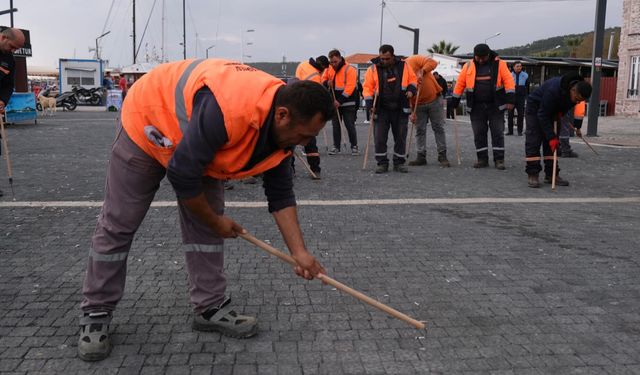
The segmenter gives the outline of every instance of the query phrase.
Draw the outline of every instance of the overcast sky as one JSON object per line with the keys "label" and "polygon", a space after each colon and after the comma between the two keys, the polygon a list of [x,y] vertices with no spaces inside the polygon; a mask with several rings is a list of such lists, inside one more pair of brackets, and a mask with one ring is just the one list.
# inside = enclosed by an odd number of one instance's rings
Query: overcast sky
{"label": "overcast sky", "polygon": [[[241,60],[243,40],[245,61],[281,61],[284,55],[288,61],[298,61],[326,53],[333,48],[339,48],[346,55],[358,52],[376,53],[379,46],[381,14],[380,0],[335,0],[313,1],[291,0],[187,0],[187,57],[204,57],[207,47],[211,56]],[[463,0],[465,2],[424,0],[388,1],[385,9],[382,42],[394,45],[397,54],[411,54],[413,44],[413,34],[398,28],[398,23],[420,29],[420,53],[424,53],[431,44],[443,39],[460,46],[460,53],[471,51],[474,45],[497,33],[502,33],[487,42],[494,49],[526,44],[541,38],[593,30],[596,0],[546,1]],[[101,41],[101,57],[109,60],[112,67],[132,64],[132,0],[14,0],[14,7],[18,8],[14,21],[16,27],[30,30],[33,53],[27,65],[57,67],[59,58],[93,58],[95,54],[87,49],[95,47],[95,39],[104,32],[111,31]],[[137,61],[143,61],[145,53],[162,55],[162,5],[165,4],[165,30],[164,47],[166,60],[182,59],[182,1],[177,0],[136,0],[137,41],[141,39],[146,22],[150,20]],[[622,0],[608,0],[606,27],[621,26]],[[2,15],[1,22],[7,26],[10,21],[8,15]],[[2,10],[8,8],[8,1],[4,0]],[[154,1],[156,5],[149,18]],[[251,29],[255,32],[242,32]]]}

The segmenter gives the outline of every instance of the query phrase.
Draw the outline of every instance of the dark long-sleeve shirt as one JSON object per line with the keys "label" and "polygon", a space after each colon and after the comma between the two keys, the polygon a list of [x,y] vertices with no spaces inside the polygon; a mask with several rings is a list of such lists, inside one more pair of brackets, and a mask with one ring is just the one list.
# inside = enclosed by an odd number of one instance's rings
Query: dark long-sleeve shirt
{"label": "dark long-sleeve shirt", "polygon": [[9,53],[0,52],[0,100],[7,104],[13,92],[15,84],[15,60],[13,54]]}
{"label": "dark long-sleeve shirt", "polygon": [[562,85],[562,77],[555,77],[546,81],[529,95],[527,101],[527,106],[526,113],[538,116],[537,117],[547,140],[551,139],[556,136],[553,127],[554,120],[563,115],[576,105],[570,99],[568,90],[563,90]]}
{"label": "dark long-sleeve shirt", "polygon": [[[201,193],[203,188],[203,175],[206,168],[215,157],[215,153],[228,141],[223,114],[214,94],[205,86],[195,94],[193,109],[188,128],[184,133],[182,140],[177,146],[167,168],[167,175],[179,199],[191,198]],[[265,193],[267,197],[270,212],[296,205],[295,196],[293,192],[293,176],[290,157],[284,160],[276,167],[265,172],[263,176]],[[273,140],[272,133],[273,116],[273,108],[261,130],[258,141],[249,161],[243,170],[247,170],[266,158],[278,149]]]}

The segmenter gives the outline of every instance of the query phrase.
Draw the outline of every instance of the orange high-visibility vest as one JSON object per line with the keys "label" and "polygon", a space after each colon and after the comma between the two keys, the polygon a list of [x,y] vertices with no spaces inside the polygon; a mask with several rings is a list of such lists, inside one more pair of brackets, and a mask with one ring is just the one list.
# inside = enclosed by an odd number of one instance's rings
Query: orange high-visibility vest
{"label": "orange high-visibility vest", "polygon": [[[453,93],[453,97],[460,98],[465,91],[467,94],[467,105],[472,108],[473,104],[473,98],[472,98],[475,86],[476,76],[476,69],[474,61],[470,60],[464,65],[458,77]],[[499,94],[508,94],[515,95],[515,83],[512,75],[508,68],[507,64],[496,56],[494,60],[498,62],[498,68],[496,84],[496,92]],[[500,109],[505,109],[506,99],[498,95],[497,100]]]}
{"label": "orange high-visibility vest", "polygon": [[574,119],[579,120],[583,120],[585,113],[586,105],[586,101],[581,101],[575,105],[574,110],[573,108],[574,114]]}
{"label": "orange high-visibility vest", "polygon": [[[248,170],[242,170],[248,162],[256,146],[261,128],[266,121],[277,91],[284,83],[279,79],[256,69],[237,62],[218,59],[190,60],[162,64],[140,78],[129,90],[122,107],[122,124],[129,137],[146,153],[155,159],[166,168],[189,123],[193,107],[193,100],[197,91],[206,85],[215,97],[223,113],[228,140],[220,149],[215,152],[215,157],[205,170],[205,174],[219,179],[242,178],[258,174],[274,167],[291,154],[282,150],[278,150]],[[145,136],[144,127],[152,125],[173,143],[172,147],[158,147]]]}
{"label": "orange high-visibility vest", "polygon": [[337,73],[331,65],[323,72],[323,81],[331,81],[335,84],[334,89],[336,95],[341,95],[345,98],[348,98],[352,96],[357,87],[358,74],[357,69],[349,64],[348,61],[344,60],[344,64]]}
{"label": "orange high-visibility vest", "polygon": [[302,62],[298,65],[294,76],[300,80],[309,80],[317,83],[322,84],[322,72],[320,72],[312,65],[307,61],[306,62]]}
{"label": "orange high-visibility vest", "polygon": [[[372,64],[366,72],[365,79],[363,86],[363,95],[365,100],[371,100],[374,98],[374,94],[379,94],[380,85],[378,81],[379,77],[376,64]],[[411,67],[405,62],[401,60],[401,64],[404,64],[401,82],[401,88],[402,92],[406,92],[410,85],[417,87],[417,79]]]}

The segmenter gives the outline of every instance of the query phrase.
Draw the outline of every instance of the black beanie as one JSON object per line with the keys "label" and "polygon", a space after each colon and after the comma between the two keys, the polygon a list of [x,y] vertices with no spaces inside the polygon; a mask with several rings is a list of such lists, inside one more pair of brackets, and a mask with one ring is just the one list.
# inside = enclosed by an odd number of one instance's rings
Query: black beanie
{"label": "black beanie", "polygon": [[316,57],[315,61],[324,68],[326,69],[329,65],[329,61],[327,57],[323,55]]}
{"label": "black beanie", "polygon": [[483,57],[487,56],[489,55],[491,51],[488,45],[483,43],[481,44],[477,44],[474,48],[474,56]]}

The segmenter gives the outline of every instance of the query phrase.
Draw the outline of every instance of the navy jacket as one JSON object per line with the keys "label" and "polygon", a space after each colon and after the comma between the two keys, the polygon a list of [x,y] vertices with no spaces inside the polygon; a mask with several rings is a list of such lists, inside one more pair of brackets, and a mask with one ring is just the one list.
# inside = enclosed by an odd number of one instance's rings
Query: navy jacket
{"label": "navy jacket", "polygon": [[563,116],[576,105],[570,101],[569,89],[571,84],[577,81],[583,80],[583,78],[575,74],[567,74],[560,77],[555,77],[546,81],[528,96],[526,110],[526,115],[535,115],[541,128],[547,140],[557,137],[553,128],[553,122]]}

